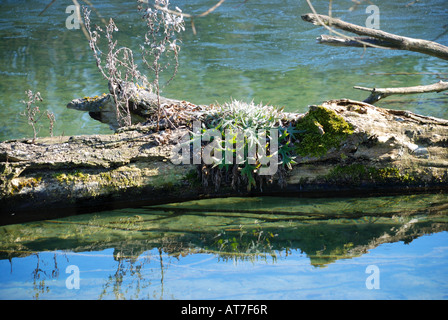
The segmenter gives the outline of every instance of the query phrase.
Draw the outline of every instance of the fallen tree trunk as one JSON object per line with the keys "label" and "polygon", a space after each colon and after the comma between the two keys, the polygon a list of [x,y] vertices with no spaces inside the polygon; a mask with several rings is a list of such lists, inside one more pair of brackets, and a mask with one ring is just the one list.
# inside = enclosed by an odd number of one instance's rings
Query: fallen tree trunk
{"label": "fallen tree trunk", "polygon": [[[223,178],[217,182],[211,178],[211,183],[220,183],[214,188],[204,187],[204,171],[200,170],[201,165],[189,164],[176,165],[171,160],[179,139],[189,132],[187,125],[155,132],[154,125],[136,125],[118,130],[115,134],[65,137],[39,138],[34,144],[26,140],[13,140],[0,143],[1,184],[0,189],[1,222],[46,218],[114,207],[173,202],[204,197],[219,197],[237,195],[306,195],[331,196],[338,192],[353,194],[358,192],[387,194],[446,189],[448,184],[448,120],[422,116],[406,111],[389,110],[376,107],[366,103],[344,99],[325,102],[322,106],[312,106],[307,114],[288,114],[297,123],[312,123],[321,129],[322,137],[331,138],[332,130],[320,115],[327,113],[331,118],[331,125],[337,127],[343,122],[354,129],[335,145],[324,148],[318,141],[305,145],[306,141],[314,141],[305,133],[293,146],[297,152],[295,163],[290,170],[281,166],[268,184],[260,184],[249,192],[246,188],[236,188]],[[177,108],[188,106],[187,113],[199,115],[204,108],[184,101],[165,100],[171,102],[164,107]],[[99,119],[109,100],[101,97],[84,105],[84,111],[95,107]],[[78,104],[87,103],[85,99],[69,105],[73,108]],[[317,154],[316,149],[323,151]]]}

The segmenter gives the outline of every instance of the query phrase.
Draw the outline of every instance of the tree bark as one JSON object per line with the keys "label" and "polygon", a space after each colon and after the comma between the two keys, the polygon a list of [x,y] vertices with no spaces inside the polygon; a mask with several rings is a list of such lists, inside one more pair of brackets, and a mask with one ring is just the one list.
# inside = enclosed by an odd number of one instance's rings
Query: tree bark
{"label": "tree bark", "polygon": [[[448,183],[448,120],[422,116],[406,111],[389,110],[376,107],[366,103],[344,99],[325,102],[322,107],[335,113],[355,129],[338,146],[328,149],[324,155],[301,154],[297,156],[291,170],[280,167],[270,183],[258,185],[257,189],[233,188],[229,181],[220,178],[218,188],[204,187],[202,172],[196,164],[176,165],[170,161],[178,142],[189,130],[188,125],[170,129],[167,122],[160,132],[154,132],[154,125],[139,124],[118,130],[115,134],[65,137],[38,138],[34,144],[27,140],[13,140],[0,143],[0,161],[1,177],[0,194],[1,222],[38,219],[107,208],[171,202],[210,197],[262,195],[331,196],[336,194],[377,193],[386,194],[405,193],[413,191],[446,190]],[[172,104],[164,106],[174,109],[187,106],[188,114],[198,116],[204,108],[184,101],[165,99]],[[101,110],[107,113],[108,97],[101,97],[95,101],[90,101],[90,108],[95,107],[101,119]],[[299,119],[310,116],[310,112],[303,114],[290,114],[290,118]]]}

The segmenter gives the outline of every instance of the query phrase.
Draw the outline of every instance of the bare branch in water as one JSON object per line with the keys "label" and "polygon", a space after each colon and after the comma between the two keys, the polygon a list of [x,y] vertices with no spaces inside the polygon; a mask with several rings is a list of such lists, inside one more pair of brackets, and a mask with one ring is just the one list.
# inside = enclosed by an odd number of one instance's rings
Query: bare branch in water
{"label": "bare branch in water", "polygon": [[443,91],[448,90],[448,82],[438,81],[440,82],[429,85],[408,87],[390,88],[368,88],[359,86],[355,86],[354,89],[362,90],[371,92],[370,96],[364,100],[364,102],[372,104],[386,97],[391,95],[402,94],[413,94],[435,92],[439,92]]}

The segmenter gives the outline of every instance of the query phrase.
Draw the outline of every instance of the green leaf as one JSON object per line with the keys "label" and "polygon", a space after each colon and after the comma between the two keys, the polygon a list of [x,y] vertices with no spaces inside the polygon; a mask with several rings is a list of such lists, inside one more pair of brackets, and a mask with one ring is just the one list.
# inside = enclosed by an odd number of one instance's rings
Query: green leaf
{"label": "green leaf", "polygon": [[241,171],[241,174],[246,176],[248,180],[248,184],[247,188],[249,192],[250,191],[252,186],[256,187],[256,182],[253,175],[254,175],[254,171],[256,168],[256,167],[247,163],[246,164]]}

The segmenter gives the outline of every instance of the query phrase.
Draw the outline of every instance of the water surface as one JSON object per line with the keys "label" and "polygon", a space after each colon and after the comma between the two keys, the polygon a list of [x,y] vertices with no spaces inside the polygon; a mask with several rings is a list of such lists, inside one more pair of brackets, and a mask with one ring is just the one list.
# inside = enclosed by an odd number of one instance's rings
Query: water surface
{"label": "water surface", "polygon": [[[194,201],[182,203],[118,210],[23,224],[0,227],[0,299],[270,299],[448,299],[448,217],[447,196],[443,194],[393,197],[329,199],[283,198],[234,198]],[[80,272],[79,288],[70,289],[72,270],[68,266],[75,266]],[[370,268],[375,268],[378,278],[372,283]]]}
{"label": "water surface", "polygon": [[[265,0],[255,1],[228,0],[211,15],[195,20],[196,36],[192,32],[189,19],[182,37],[179,72],[174,81],[163,89],[163,96],[205,104],[228,101],[233,98],[248,102],[252,100],[281,107],[293,112],[306,112],[309,105],[337,98],[365,99],[367,94],[353,89],[355,85],[371,87],[386,87],[430,84],[448,76],[446,61],[416,53],[388,50],[372,49],[366,50],[329,47],[317,44],[314,38],[327,31],[300,20],[300,15],[311,11],[305,1],[294,0],[270,1]],[[28,137],[33,133],[20,113],[25,90],[39,91],[44,99],[43,109],[49,108],[56,116],[54,135],[110,133],[108,126],[92,119],[85,113],[66,109],[66,104],[74,98],[97,95],[107,91],[107,84],[98,71],[86,39],[81,30],[68,30],[65,21],[70,16],[65,11],[72,1],[57,1],[39,16],[49,1],[4,0],[1,5],[0,18],[0,103],[2,110],[0,121],[0,140]],[[436,38],[442,44],[448,44],[448,35],[445,31],[448,18],[448,6],[446,0],[432,0],[406,7],[407,1],[376,1],[380,11],[380,29],[393,33],[431,40]],[[120,45],[128,46],[136,52],[137,61],[144,26],[136,7],[136,1],[94,0],[95,7],[105,19],[113,16],[120,31],[116,34]],[[409,110],[425,115],[448,118],[447,95],[435,94],[391,97],[382,101],[381,106]],[[365,12],[366,5],[360,5],[350,12],[351,1],[333,2],[333,15],[364,26],[368,16]],[[184,12],[199,13],[209,8],[213,2],[203,0],[185,1],[170,1],[181,8]],[[314,3],[319,12],[328,13],[328,2],[322,1]],[[43,123],[39,136],[49,135],[47,124]],[[101,20],[92,12],[92,23],[102,24]],[[404,72],[413,75],[389,75]]]}

